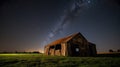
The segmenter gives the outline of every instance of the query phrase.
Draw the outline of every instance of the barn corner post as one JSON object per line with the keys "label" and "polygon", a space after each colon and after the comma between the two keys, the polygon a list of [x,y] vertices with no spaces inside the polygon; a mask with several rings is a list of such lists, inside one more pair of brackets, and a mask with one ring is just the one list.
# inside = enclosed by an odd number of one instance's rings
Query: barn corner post
{"label": "barn corner post", "polygon": [[65,52],[65,56],[70,56],[70,51],[69,46],[69,42],[67,42],[65,46],[66,47]]}
{"label": "barn corner post", "polygon": [[96,44],[94,44],[94,56],[97,56],[97,53]]}

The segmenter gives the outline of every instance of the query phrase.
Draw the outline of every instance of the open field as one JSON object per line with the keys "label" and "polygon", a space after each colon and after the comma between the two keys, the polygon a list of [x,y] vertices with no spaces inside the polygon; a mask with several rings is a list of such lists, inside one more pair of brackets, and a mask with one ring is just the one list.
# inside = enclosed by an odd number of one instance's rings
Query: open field
{"label": "open field", "polygon": [[120,57],[68,57],[52,56],[45,56],[42,54],[0,54],[0,67],[120,67]]}

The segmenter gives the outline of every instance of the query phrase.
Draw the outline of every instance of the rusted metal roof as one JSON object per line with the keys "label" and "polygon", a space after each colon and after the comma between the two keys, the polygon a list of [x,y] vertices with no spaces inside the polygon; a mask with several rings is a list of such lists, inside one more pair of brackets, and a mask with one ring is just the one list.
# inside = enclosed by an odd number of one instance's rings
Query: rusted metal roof
{"label": "rusted metal roof", "polygon": [[77,35],[80,34],[78,35],[83,35],[80,33],[77,33],[73,34],[69,36],[63,38],[57,39],[59,40],[54,41],[44,47],[51,46],[63,43],[67,42]]}

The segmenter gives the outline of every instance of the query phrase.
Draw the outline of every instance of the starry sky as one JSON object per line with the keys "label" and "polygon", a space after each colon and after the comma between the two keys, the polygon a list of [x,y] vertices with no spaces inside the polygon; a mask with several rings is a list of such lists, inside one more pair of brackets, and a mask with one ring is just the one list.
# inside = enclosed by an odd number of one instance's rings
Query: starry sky
{"label": "starry sky", "polygon": [[96,44],[97,50],[99,52],[106,52],[110,49],[111,49],[115,50],[120,49],[120,23],[120,1],[118,0],[0,0],[0,51],[41,51],[43,50],[45,45],[59,38],[67,36],[74,33],[79,32],[83,34],[83,35],[87,40]]}

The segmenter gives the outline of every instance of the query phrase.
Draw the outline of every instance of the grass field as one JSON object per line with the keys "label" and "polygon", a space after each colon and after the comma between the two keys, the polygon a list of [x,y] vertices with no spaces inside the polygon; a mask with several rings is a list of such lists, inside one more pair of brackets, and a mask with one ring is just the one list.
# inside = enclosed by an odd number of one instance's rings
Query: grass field
{"label": "grass field", "polygon": [[52,56],[45,56],[42,54],[0,54],[0,67],[120,67],[120,57],[68,57]]}

